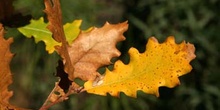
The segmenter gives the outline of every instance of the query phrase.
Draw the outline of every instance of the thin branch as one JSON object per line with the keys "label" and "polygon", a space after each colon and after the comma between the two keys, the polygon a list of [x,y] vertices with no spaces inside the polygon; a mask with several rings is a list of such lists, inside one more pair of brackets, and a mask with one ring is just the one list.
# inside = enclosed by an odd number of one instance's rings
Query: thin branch
{"label": "thin branch", "polygon": [[59,90],[60,88],[57,83],[56,83],[54,88],[51,92],[49,96],[48,96],[46,100],[42,106],[39,110],[46,110],[50,108],[52,106],[56,104],[64,101],[68,99],[68,95],[69,97],[70,95],[79,93],[83,92],[82,89],[83,91],[83,87],[75,87],[77,86],[73,83],[74,84],[70,86],[68,92],[63,95],[62,95],[55,100],[56,101],[51,102],[50,99],[52,98],[53,94],[56,94],[53,92],[60,92],[56,90]]}

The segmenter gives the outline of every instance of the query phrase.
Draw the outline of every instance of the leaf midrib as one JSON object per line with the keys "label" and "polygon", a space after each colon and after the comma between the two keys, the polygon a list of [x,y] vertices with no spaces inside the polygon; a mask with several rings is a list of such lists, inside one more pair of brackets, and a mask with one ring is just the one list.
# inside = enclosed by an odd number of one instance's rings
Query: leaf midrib
{"label": "leaf midrib", "polygon": [[30,27],[24,27],[24,29],[31,30],[39,32],[42,32],[48,34],[53,34],[49,31],[48,31],[41,29]]}

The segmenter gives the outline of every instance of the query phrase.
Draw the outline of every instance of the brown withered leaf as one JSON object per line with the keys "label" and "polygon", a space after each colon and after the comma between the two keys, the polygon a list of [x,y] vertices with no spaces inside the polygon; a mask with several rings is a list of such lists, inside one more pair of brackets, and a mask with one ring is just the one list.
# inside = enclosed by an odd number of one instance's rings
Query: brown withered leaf
{"label": "brown withered leaf", "polygon": [[[69,45],[66,39],[64,32],[62,21],[62,15],[61,11],[60,4],[59,0],[44,0],[45,6],[46,7],[45,10],[44,10],[47,15],[47,17],[49,21],[48,29],[52,32],[53,36],[53,37],[57,42],[61,42],[62,44],[62,46],[56,49],[62,58],[66,60],[65,65],[69,67],[73,67],[71,62],[69,54],[68,49],[67,49]],[[67,68],[66,67],[65,72],[73,74],[74,68]],[[62,51],[63,52],[59,53],[61,49]]]}
{"label": "brown withered leaf", "polygon": [[3,38],[4,34],[4,30],[2,26],[2,24],[0,24],[0,110],[19,110],[22,108],[18,108],[13,106],[9,104],[9,100],[11,96],[12,98],[13,92],[8,90],[8,86],[13,82],[12,79],[12,75],[10,69],[10,63],[13,56],[13,55],[10,51],[10,45],[13,41],[12,37],[6,40]]}
{"label": "brown withered leaf", "polygon": [[100,76],[98,72],[96,72],[97,69],[102,66],[107,65],[111,63],[110,61],[112,57],[117,57],[121,54],[120,53],[116,48],[116,43],[120,41],[125,40],[123,33],[127,30],[128,26],[127,22],[122,23],[113,25],[108,23],[107,23],[101,28],[93,28],[92,30],[85,32],[81,32],[77,38],[69,45],[66,40],[62,26],[62,15],[61,13],[59,0],[44,0],[45,4],[45,11],[47,15],[49,21],[49,25],[48,27],[53,34],[54,39],[57,41],[62,43],[62,46],[58,47],[56,47],[56,50],[60,55],[63,59],[64,69],[67,74],[68,72],[69,79],[73,81],[75,78],[79,78],[86,81],[88,80],[92,80]]}
{"label": "brown withered leaf", "polygon": [[[74,68],[74,73],[68,73],[69,75],[69,79],[73,80],[76,77],[81,79],[85,81],[90,80],[92,80],[96,78],[101,75],[97,72],[98,68],[102,66],[107,65],[111,63],[111,58],[120,56],[120,51],[117,50],[116,45],[117,42],[125,40],[125,38],[123,34],[128,28],[128,26],[127,21],[122,23],[116,24],[109,24],[107,21],[103,27],[99,28],[94,27],[91,31],[87,32],[81,32],[78,37],[74,40],[68,49],[68,50],[73,67],[64,66],[66,67],[64,68]],[[62,51],[58,53],[63,53],[63,50],[59,50]],[[68,60],[64,59],[64,63]]]}
{"label": "brown withered leaf", "polygon": [[47,17],[49,21],[48,29],[53,33],[53,38],[58,42],[62,42],[62,44],[65,40],[63,27],[62,22],[62,15],[61,11],[60,4],[59,0],[44,0],[45,6],[46,7],[45,10],[44,10],[47,15]]}
{"label": "brown withered leaf", "polygon": [[10,45],[13,41],[13,39],[11,38],[7,40],[6,40],[3,38],[4,30],[1,24],[0,25],[0,53],[1,51],[0,56],[0,80],[1,78],[0,83],[0,103],[1,109],[4,108],[8,108],[10,106],[8,100],[9,102],[9,98],[13,95],[13,92],[12,91],[8,91],[8,87],[12,82],[12,78],[10,69],[9,65],[11,60],[13,56],[13,55],[10,51]]}

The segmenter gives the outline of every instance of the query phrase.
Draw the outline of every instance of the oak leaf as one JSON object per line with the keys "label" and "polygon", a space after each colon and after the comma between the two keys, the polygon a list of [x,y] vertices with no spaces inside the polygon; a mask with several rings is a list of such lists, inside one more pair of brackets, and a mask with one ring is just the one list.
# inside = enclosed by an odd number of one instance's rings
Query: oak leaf
{"label": "oak leaf", "polygon": [[130,60],[129,64],[123,64],[120,60],[115,63],[113,71],[107,69],[105,74],[102,79],[93,81],[92,80],[88,81],[84,84],[85,90],[89,93],[97,94],[101,95],[105,95],[108,93],[113,96],[119,96],[119,92],[123,92],[127,95],[132,97],[136,97],[136,91],[140,90],[146,93],[153,94],[159,96],[158,88],[162,86],[170,87],[171,88],[181,83],[178,78],[178,77],[190,72],[192,68],[190,64],[189,64],[191,60],[195,58],[195,54],[194,53],[195,49],[193,45],[189,43],[182,42],[181,44],[176,44],[174,38],[175,37],[168,37],[166,41],[161,44],[153,37],[148,40],[146,47],[146,51],[143,53],[139,53],[135,48],[131,48],[129,51],[130,56]]}
{"label": "oak leaf", "polygon": [[116,44],[117,42],[125,40],[125,38],[122,34],[128,29],[128,25],[127,22],[116,24],[109,24],[107,21],[103,27],[99,28],[94,27],[92,30],[85,32],[81,32],[79,35],[72,43],[68,48],[69,56],[70,54],[70,59],[74,68],[74,72],[73,74],[69,74],[69,79],[73,80],[75,78],[79,78],[86,81],[88,80],[92,80],[99,77],[100,75],[97,71],[98,68],[105,65],[111,64],[111,58],[120,56],[120,52],[116,48]]}
{"label": "oak leaf", "polygon": [[[47,49],[48,53],[53,53],[55,50],[55,46],[61,46],[61,43],[59,43],[52,38],[52,33],[47,29],[48,23],[45,23],[43,17],[42,17],[38,20],[33,20],[33,18],[30,22],[30,24],[23,27],[18,28],[18,30],[28,38],[31,38],[33,36],[35,38],[35,42],[38,43],[39,41],[43,41],[44,42],[46,46],[46,51]],[[63,27],[65,31],[66,38],[69,44],[77,37],[80,31],[80,29],[79,27],[81,26],[82,20],[74,20],[74,21],[70,23],[66,23]]]}
{"label": "oak leaf", "polygon": [[10,68],[10,63],[13,56],[13,55],[10,51],[10,45],[13,41],[12,37],[6,40],[3,38],[4,33],[4,29],[3,28],[1,23],[0,26],[0,110],[6,110],[11,109],[16,110],[20,109],[9,104],[9,100],[11,96],[12,98],[13,92],[8,90],[8,86],[12,83],[12,76]]}
{"label": "oak leaf", "polygon": [[12,91],[8,91],[8,87],[12,82],[12,78],[10,69],[9,65],[11,60],[13,56],[13,55],[10,51],[10,45],[13,41],[13,39],[11,38],[7,40],[6,40],[3,38],[4,30],[1,24],[0,25],[0,53],[1,51],[0,56],[0,80],[1,78],[0,83],[0,105],[1,110],[10,107],[9,102],[8,102],[10,97],[14,94],[13,93]]}
{"label": "oak leaf", "polygon": [[62,58],[64,62],[65,70],[65,72],[69,74],[73,74],[74,70],[73,65],[70,59],[70,56],[68,50],[69,44],[66,38],[62,24],[62,15],[61,11],[60,4],[59,0],[44,0],[45,8],[45,10],[44,10],[47,15],[47,18],[49,22],[49,25],[46,27],[52,32],[53,36],[53,37],[56,41],[61,43],[63,45],[57,47],[56,49],[58,53]]}
{"label": "oak leaf", "polygon": [[62,15],[61,13],[59,0],[44,0],[45,6],[45,11],[47,15],[49,22],[48,29],[53,33],[53,37],[57,42],[61,42],[62,44],[63,45],[56,48],[57,51],[63,59],[64,67],[65,72],[68,73],[69,79],[73,81],[75,78],[79,78],[86,81],[89,80],[96,79],[94,78],[99,78],[100,74],[96,71],[100,66],[107,65],[111,63],[110,61],[112,57],[115,57],[120,56],[120,52],[116,49],[116,43],[120,41],[125,40],[123,33],[127,30],[128,26],[127,22],[122,23],[120,24],[112,25],[108,23],[107,23],[101,28],[95,28],[95,27],[90,30],[85,32],[81,31],[77,38],[69,45],[67,43],[63,28],[61,27],[62,23]]}

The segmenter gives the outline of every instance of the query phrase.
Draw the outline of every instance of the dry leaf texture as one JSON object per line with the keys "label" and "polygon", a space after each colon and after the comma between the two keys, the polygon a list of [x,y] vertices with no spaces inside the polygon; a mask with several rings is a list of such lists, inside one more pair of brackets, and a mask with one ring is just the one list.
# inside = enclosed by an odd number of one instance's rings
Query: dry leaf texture
{"label": "dry leaf texture", "polygon": [[58,42],[62,42],[63,44],[64,40],[66,43],[66,40],[64,36],[65,36],[64,33],[62,22],[62,15],[60,7],[60,3],[59,0],[44,0],[45,6],[46,7],[45,10],[44,10],[47,15],[47,17],[49,21],[48,29],[53,33],[53,38]]}
{"label": "dry leaf texture", "polygon": [[[83,80],[87,81],[88,80],[92,80],[99,76],[100,76],[98,72],[97,71],[98,68],[104,65],[107,65],[111,63],[110,61],[112,57],[116,57],[120,56],[120,52],[116,48],[116,44],[117,42],[125,40],[125,38],[122,34],[128,29],[128,25],[126,21],[123,23],[115,24],[115,25],[107,23],[102,27],[100,28],[94,28],[90,31],[86,32],[81,32],[79,36],[75,39],[68,49],[68,50],[72,64],[74,67],[74,72],[73,74],[69,74],[69,78],[72,80],[77,77],[82,79]],[[70,68],[72,67],[68,67],[66,68]]]}
{"label": "dry leaf texture", "polygon": [[4,33],[4,30],[1,24],[0,25],[0,53],[1,51],[0,56],[0,80],[1,78],[0,83],[0,106],[1,110],[4,109],[5,109],[9,107],[9,102],[8,102],[10,97],[13,95],[12,91],[8,91],[8,87],[12,82],[12,78],[10,69],[9,65],[11,60],[13,56],[13,55],[10,51],[10,45],[13,41],[13,39],[11,38],[7,40],[6,41],[3,37]]}
{"label": "dry leaf texture", "polygon": [[130,60],[129,64],[123,64],[120,60],[115,63],[113,71],[107,70],[105,74],[101,80],[97,81],[89,81],[84,84],[86,92],[102,95],[106,95],[108,93],[113,96],[119,96],[119,92],[123,92],[127,95],[132,97],[136,97],[136,91],[140,90],[146,93],[153,94],[159,96],[158,88],[162,86],[170,87],[171,88],[179,84],[180,84],[178,77],[190,72],[192,68],[190,64],[189,64],[191,60],[195,58],[195,54],[194,53],[195,49],[193,45],[189,43],[182,42],[181,44],[176,44],[174,38],[175,37],[168,37],[166,41],[161,44],[153,37],[148,40],[146,47],[146,51],[144,53],[140,53],[134,48],[129,49]]}
{"label": "dry leaf texture", "polygon": [[10,69],[10,63],[13,56],[13,55],[10,51],[10,45],[13,41],[12,37],[6,40],[4,38],[4,30],[2,26],[2,24],[0,24],[0,110],[10,110],[8,109],[17,110],[22,108],[17,108],[9,104],[9,100],[10,98],[13,94],[13,92],[8,90],[8,86],[12,83],[12,77]]}
{"label": "dry leaf texture", "polygon": [[61,42],[62,44],[62,46],[56,48],[57,51],[64,60],[65,62],[64,64],[66,68],[65,67],[65,72],[73,75],[74,69],[71,61],[70,58],[68,50],[69,45],[67,40],[66,39],[64,32],[63,26],[62,23],[62,15],[61,11],[60,4],[59,0],[44,0],[45,6],[46,7],[44,11],[46,12],[47,16],[47,17],[49,21],[48,29],[52,32],[53,36],[53,37],[57,42]]}

